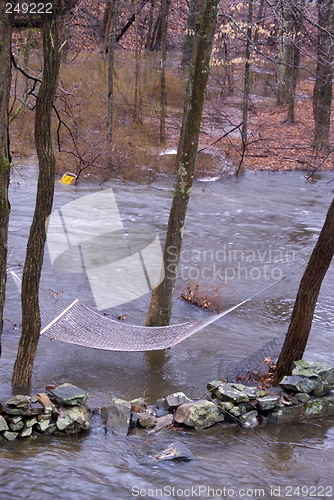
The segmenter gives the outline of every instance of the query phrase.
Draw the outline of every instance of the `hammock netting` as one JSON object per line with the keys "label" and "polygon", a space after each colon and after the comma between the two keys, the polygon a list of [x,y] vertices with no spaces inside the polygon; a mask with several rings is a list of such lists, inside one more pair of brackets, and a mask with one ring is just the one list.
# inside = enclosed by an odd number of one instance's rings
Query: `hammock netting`
{"label": "hammock netting", "polygon": [[[53,290],[40,288],[39,295],[40,310],[42,326],[41,333],[53,339],[91,348],[116,351],[140,351],[168,349],[197,332],[200,321],[194,321],[166,327],[153,327],[137,326],[123,323],[97,313],[83,304]],[[18,289],[21,290],[21,280],[14,272],[10,272]]]}
{"label": "hammock netting", "polygon": [[[213,315],[207,319],[163,327],[149,327],[132,325],[116,321],[97,313],[78,301],[74,301],[63,294],[49,289],[40,288],[39,297],[42,326],[41,333],[53,339],[81,346],[104,350],[129,352],[161,350],[170,348],[194,334],[216,320],[227,314],[249,300],[250,298],[222,313]],[[236,361],[229,357],[220,357],[218,372],[218,378],[228,382],[241,382],[245,384],[250,383],[268,372],[268,365],[265,359],[270,358],[272,362],[276,361],[281,351],[285,337],[281,336],[271,340],[256,352],[240,361]],[[14,273],[10,271],[17,287],[21,292],[21,279]]]}

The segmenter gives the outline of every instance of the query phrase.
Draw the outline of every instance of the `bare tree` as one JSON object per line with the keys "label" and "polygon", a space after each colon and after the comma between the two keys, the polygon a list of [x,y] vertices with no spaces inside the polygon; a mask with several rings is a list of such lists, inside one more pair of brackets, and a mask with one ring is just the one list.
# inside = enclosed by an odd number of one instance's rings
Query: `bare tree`
{"label": "bare tree", "polygon": [[287,120],[290,124],[295,121],[295,116],[294,112],[295,106],[295,96],[297,81],[299,75],[300,59],[300,51],[304,14],[305,0],[295,2],[295,0],[281,0],[280,6],[281,8],[281,25],[280,48],[278,62],[278,89],[277,100],[278,104],[288,104],[288,115]]}
{"label": "bare tree", "polygon": [[108,114],[107,134],[108,138],[108,142],[112,142],[113,116],[113,100],[114,94],[113,90],[114,82],[114,66],[116,43],[116,34],[118,19],[118,0],[112,0],[111,6],[112,24],[112,32],[109,36],[108,51]]}
{"label": "bare tree", "polygon": [[313,111],[315,124],[314,141],[314,145],[317,149],[329,152],[330,147],[329,139],[331,112],[332,94],[333,64],[334,60],[334,4],[332,0],[317,0],[318,16],[318,32],[317,55],[317,61],[316,80],[313,95]]}
{"label": "bare tree", "polygon": [[0,8],[0,356],[1,354],[1,336],[3,328],[3,310],[5,299],[6,271],[8,226],[10,207],[8,196],[8,189],[10,173],[9,136],[8,131],[8,113],[10,92],[11,76],[11,24],[7,14],[5,12],[5,3],[1,1]]}
{"label": "bare tree", "polygon": [[162,20],[161,31],[162,31],[161,40],[161,71],[160,80],[161,84],[160,105],[160,144],[164,144],[166,140],[165,131],[166,105],[166,62],[167,40],[167,0],[162,0],[162,12],[161,16]]}
{"label": "bare tree", "polygon": [[[145,325],[152,326],[163,326],[169,324],[172,311],[172,303],[175,286],[179,256],[181,250],[187,207],[192,187],[202,116],[205,93],[209,73],[212,47],[220,4],[220,0],[206,0],[200,29],[196,36],[198,40],[194,71],[190,73],[190,84],[188,84],[189,104],[186,114],[185,127],[185,133],[179,136],[183,142],[175,191],[169,217],[164,254],[165,277],[162,283],[152,291],[152,296],[149,310]],[[171,265],[169,261],[170,256],[169,252],[172,247],[177,257]]]}
{"label": "bare tree", "polygon": [[314,249],[300,284],[293,310],[291,320],[284,344],[277,365],[275,372],[274,379],[276,386],[284,376],[290,374],[293,367],[293,362],[302,359],[304,351],[306,347],[312,323],[314,311],[322,282],[331,263],[334,253],[334,198],[328,211],[325,221]]}
{"label": "bare tree", "polygon": [[59,45],[59,32],[56,14],[57,10],[54,8],[53,15],[43,15],[43,45],[44,63],[43,78],[37,95],[35,121],[35,140],[39,164],[39,172],[35,211],[29,237],[23,274],[21,298],[22,304],[22,331],[13,373],[12,382],[14,386],[29,387],[31,379],[33,366],[40,334],[41,325],[38,294],[46,237],[45,221],[51,212],[54,192],[55,158],[52,144],[51,131],[51,113],[58,82],[60,62]]}

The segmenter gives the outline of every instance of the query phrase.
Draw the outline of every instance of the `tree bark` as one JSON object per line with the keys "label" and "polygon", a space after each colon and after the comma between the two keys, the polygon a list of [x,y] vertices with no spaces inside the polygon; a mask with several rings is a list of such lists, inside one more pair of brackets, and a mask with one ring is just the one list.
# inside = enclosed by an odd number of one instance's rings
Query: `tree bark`
{"label": "tree bark", "polygon": [[167,0],[162,0],[162,23],[161,30],[162,28],[161,45],[161,68],[160,81],[161,85],[160,102],[160,144],[165,144],[166,140],[165,130],[166,108],[166,73],[165,69],[166,63],[166,53],[167,31]]}
{"label": "tree bark", "polygon": [[113,120],[113,87],[114,79],[113,81],[114,71],[114,64],[116,44],[116,34],[118,19],[118,0],[112,0],[112,32],[110,36],[108,47],[108,57],[109,61],[108,68],[108,113],[107,134],[108,142],[112,142]]}
{"label": "tree bark", "polygon": [[284,104],[288,104],[288,112],[287,121],[291,123],[295,122],[295,95],[297,82],[299,74],[300,60],[300,54],[301,34],[303,23],[304,0],[296,7],[292,0],[281,0],[281,28],[280,49],[278,63],[278,87],[277,102],[279,105]]}
{"label": "tree bark", "polygon": [[51,138],[51,113],[58,82],[60,62],[58,24],[55,16],[46,15],[43,24],[43,43],[44,65],[43,78],[37,95],[35,121],[35,140],[39,164],[39,172],[35,210],[29,237],[23,274],[21,298],[22,304],[22,331],[15,363],[12,381],[13,386],[18,386],[28,388],[30,384],[35,356],[39,339],[41,322],[40,318],[38,294],[46,236],[45,221],[51,212],[54,192],[55,158]]}
{"label": "tree bark", "polygon": [[253,9],[253,0],[249,0],[248,22],[247,33],[246,47],[245,62],[244,85],[243,100],[242,110],[243,114],[243,120],[241,136],[242,136],[242,145],[244,151],[247,145],[248,125],[248,107],[249,103],[250,83],[250,52],[252,36]]}
{"label": "tree bark", "polygon": [[9,218],[10,206],[8,198],[8,191],[10,172],[10,158],[9,149],[8,118],[11,78],[11,26],[10,21],[5,11],[5,4],[1,2],[0,7],[0,356],[1,354],[1,336],[3,328],[3,310],[5,299],[6,273],[8,224]]}
{"label": "tree bark", "polygon": [[183,139],[183,144],[175,190],[169,217],[164,254],[165,277],[161,284],[153,290],[150,306],[146,322],[146,326],[163,326],[169,324],[172,311],[172,303],[179,259],[182,242],[187,207],[192,187],[202,116],[205,93],[210,67],[211,52],[220,4],[220,0],[207,0],[204,11],[201,26],[198,35],[198,43],[194,71],[190,73],[190,83],[188,87],[190,93],[189,108],[186,112],[185,133]]}
{"label": "tree bark", "polygon": [[315,124],[314,141],[315,148],[326,152],[330,150],[330,144],[329,140],[331,113],[332,93],[333,66],[334,60],[334,7],[333,0],[318,0],[317,4],[318,10],[318,35],[316,80],[313,93],[313,112]]}
{"label": "tree bark", "polygon": [[199,4],[199,0],[191,0],[189,7],[189,16],[188,14],[186,33],[183,40],[183,48],[181,64],[182,67],[187,67],[190,65],[192,53],[194,36],[195,36],[196,20]]}
{"label": "tree bark", "polygon": [[300,284],[293,310],[291,320],[284,344],[276,367],[274,378],[275,385],[277,385],[285,375],[289,375],[293,367],[293,362],[302,359],[309,335],[318,296],[321,286],[323,280],[332,260],[334,253],[334,198],[328,210],[327,216],[312,254]]}

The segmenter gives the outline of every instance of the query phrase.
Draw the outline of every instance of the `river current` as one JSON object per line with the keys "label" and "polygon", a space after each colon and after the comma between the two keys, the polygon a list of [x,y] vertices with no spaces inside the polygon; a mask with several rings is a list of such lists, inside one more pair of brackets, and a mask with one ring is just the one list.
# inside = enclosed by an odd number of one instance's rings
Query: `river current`
{"label": "river current", "polygon": [[[47,500],[52,499],[77,500],[149,498],[163,499],[170,498],[329,498],[334,495],[334,417],[305,423],[268,426],[245,432],[234,426],[226,430],[216,427],[200,431],[162,431],[148,435],[138,432],[126,438],[118,438],[106,432],[95,414],[90,432],[76,437],[44,437],[31,441],[0,442],[0,500],[21,499]],[[250,172],[239,178],[195,181],[187,214],[172,322],[177,323],[207,317],[209,313],[177,298],[191,280],[205,287],[219,286],[223,307],[231,307],[283,277],[309,258],[333,196],[332,173],[320,173],[315,183],[306,180],[303,172],[278,173]],[[129,400],[136,397],[147,397],[150,403],[176,390],[183,390],[191,399],[204,395],[207,381],[217,378],[219,358],[227,356],[240,361],[272,338],[286,332],[303,268],[296,272],[233,312],[165,353],[133,353],[100,351],[41,338],[34,368],[32,392],[42,391],[50,383],[70,382],[86,390],[90,395],[88,403],[91,407],[104,406],[114,395]],[[149,225],[164,238],[173,191],[171,179],[161,178],[146,186],[115,181],[102,184],[84,181],[76,187],[56,182],[54,209],[83,196],[108,188],[113,188],[123,224]],[[23,263],[36,190],[37,169],[34,160],[14,168],[10,188],[11,212],[9,242],[9,265],[19,274]],[[334,269],[332,264],[324,280],[319,297],[305,359],[333,364],[333,319]],[[8,276],[4,331],[2,339],[3,354],[0,360],[0,400],[7,400],[12,394],[10,382],[20,333],[20,299],[14,284]],[[46,249],[41,285],[79,299],[89,307],[96,307],[86,275],[58,273],[53,269]],[[195,459],[186,463],[165,462],[152,465],[151,457],[178,439],[192,450]],[[150,293],[107,312],[125,315],[128,323],[143,325],[148,310]]]}

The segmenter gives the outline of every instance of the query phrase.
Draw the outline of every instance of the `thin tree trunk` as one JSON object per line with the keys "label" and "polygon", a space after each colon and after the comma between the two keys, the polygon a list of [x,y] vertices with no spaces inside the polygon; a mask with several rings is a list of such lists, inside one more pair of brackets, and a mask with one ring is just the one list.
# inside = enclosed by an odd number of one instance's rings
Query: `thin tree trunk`
{"label": "thin tree trunk", "polygon": [[167,0],[162,0],[162,20],[161,57],[161,83],[160,106],[160,144],[165,144],[166,140],[165,130],[166,108],[166,73],[165,69],[166,61],[167,23]]}
{"label": "thin tree trunk", "polygon": [[186,128],[186,123],[187,115],[189,108],[189,104],[190,96],[192,92],[190,87],[193,83],[196,60],[198,48],[199,35],[198,34],[201,28],[203,16],[205,5],[205,0],[199,0],[197,7],[197,12],[196,17],[194,39],[192,45],[192,52],[191,61],[189,67],[189,76],[187,85],[187,89],[185,97],[184,105],[184,109],[181,128],[176,159],[176,170],[178,170],[180,162],[183,146],[184,137]]}
{"label": "thin tree trunk", "polygon": [[249,0],[248,24],[247,31],[245,62],[244,86],[243,101],[242,110],[243,114],[243,118],[242,133],[241,132],[242,140],[242,146],[245,151],[247,143],[248,127],[248,111],[250,88],[250,51],[252,36],[253,9],[253,0]]}
{"label": "thin tree trunk", "polygon": [[27,34],[25,42],[24,55],[24,67],[27,68],[28,68],[29,64],[31,47],[32,35],[32,29],[30,25],[27,30]]}
{"label": "thin tree trunk", "polygon": [[199,0],[191,0],[190,2],[187,23],[186,33],[183,40],[183,48],[181,64],[182,67],[186,67],[190,65],[192,53],[193,45],[193,41],[195,36],[196,22],[196,18],[198,11],[199,4]]}
{"label": "thin tree trunk", "polygon": [[15,363],[12,381],[14,386],[29,387],[31,379],[33,366],[40,334],[40,319],[38,295],[46,235],[45,221],[51,212],[54,192],[55,158],[51,138],[51,113],[58,82],[60,61],[59,51],[58,27],[55,17],[45,15],[43,29],[43,42],[44,66],[43,79],[38,92],[36,103],[35,126],[35,140],[39,164],[39,174],[35,210],[27,246],[26,258],[23,273],[21,299],[22,303],[22,331]]}
{"label": "thin tree trunk", "polygon": [[61,42],[62,49],[61,52],[61,56],[62,62],[67,63],[68,51],[69,32],[71,17],[71,13],[69,9],[65,14],[64,16],[63,27],[63,34]]}
{"label": "thin tree trunk", "polygon": [[138,5],[137,0],[135,0],[135,77],[134,100],[134,110],[133,121],[137,120],[139,116],[139,102],[138,104],[139,98],[138,98],[140,79],[140,70],[139,51],[139,47],[138,24]]}
{"label": "thin tree trunk", "polygon": [[277,365],[274,377],[275,385],[277,385],[285,375],[289,375],[293,367],[293,362],[302,359],[307,343],[319,292],[324,278],[332,260],[334,253],[334,198],[328,210],[327,216],[312,254],[300,284],[293,310],[291,320],[284,344]]}
{"label": "thin tree trunk", "polygon": [[3,328],[3,311],[5,299],[6,273],[8,224],[9,218],[10,206],[8,198],[8,191],[10,172],[9,138],[8,129],[8,114],[10,93],[11,75],[11,33],[12,31],[10,21],[5,11],[5,4],[1,2],[0,7],[0,356],[1,354],[1,336]]}
{"label": "thin tree trunk", "polygon": [[316,80],[313,93],[313,111],[315,124],[314,141],[315,148],[325,151],[329,151],[330,147],[329,137],[330,129],[332,94],[333,67],[334,57],[334,9],[333,0],[318,0],[317,4],[318,8],[318,35],[317,58]]}
{"label": "thin tree trunk", "polygon": [[[202,116],[205,93],[210,67],[211,52],[220,4],[220,0],[207,0],[204,11],[199,36],[194,73],[189,74],[192,81],[188,87],[191,91],[185,127],[182,151],[174,196],[169,217],[164,254],[165,277],[162,283],[152,291],[152,297],[146,322],[147,326],[163,326],[169,324],[172,311],[172,303],[179,259],[182,242],[187,207],[192,187]],[[174,259],[170,261],[171,251]]]}
{"label": "thin tree trunk", "polygon": [[300,52],[301,34],[303,23],[303,17],[302,13],[305,6],[304,0],[300,2],[297,9],[292,0],[281,0],[281,32],[280,49],[278,67],[278,85],[277,102],[279,105],[284,104],[288,104],[288,112],[287,121],[292,124],[295,120],[295,95],[297,82],[299,74],[300,60]]}
{"label": "thin tree trunk", "polygon": [[147,35],[146,42],[146,52],[150,52],[151,48],[151,41],[153,24],[154,10],[155,4],[155,0],[151,0],[150,5],[149,22]]}
{"label": "thin tree trunk", "polygon": [[112,31],[109,42],[108,55],[109,60],[108,69],[108,115],[107,134],[108,142],[112,142],[113,118],[113,97],[114,99],[113,90],[113,85],[114,65],[116,42],[116,32],[118,20],[118,0],[113,0],[112,11]]}

